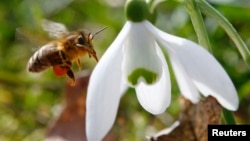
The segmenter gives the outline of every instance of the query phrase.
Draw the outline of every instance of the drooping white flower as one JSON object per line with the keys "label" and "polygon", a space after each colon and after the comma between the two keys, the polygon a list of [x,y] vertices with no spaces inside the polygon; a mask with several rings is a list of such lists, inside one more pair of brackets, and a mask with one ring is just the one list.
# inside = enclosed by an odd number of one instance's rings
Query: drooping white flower
{"label": "drooping white flower", "polygon": [[127,21],[117,37],[104,54],[94,69],[90,78],[87,96],[86,130],[88,140],[93,141],[99,141],[105,136],[112,126],[115,120],[120,99],[127,87],[131,87],[135,88],[137,97],[140,103],[144,109],[153,114],[160,114],[169,106],[171,97],[171,86],[168,66],[165,60],[162,50],[166,51],[172,66],[180,90],[183,95],[194,103],[198,102],[200,98],[200,93],[206,96],[211,95],[217,99],[221,105],[230,110],[236,110],[239,103],[236,90],[231,80],[225,71],[216,59],[207,51],[202,47],[191,41],[165,33],[154,26],[148,20],[144,20],[137,22]]}

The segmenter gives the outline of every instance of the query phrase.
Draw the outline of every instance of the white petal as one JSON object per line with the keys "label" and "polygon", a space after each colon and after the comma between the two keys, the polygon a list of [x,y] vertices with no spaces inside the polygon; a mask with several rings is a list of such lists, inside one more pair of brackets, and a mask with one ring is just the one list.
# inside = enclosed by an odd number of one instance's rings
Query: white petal
{"label": "white petal", "polygon": [[157,50],[157,55],[159,55],[162,65],[162,75],[159,80],[155,83],[151,85],[148,85],[143,82],[142,82],[137,86],[136,87],[136,91],[138,99],[140,103],[143,107],[145,109],[149,112],[153,114],[159,114],[164,112],[169,105],[171,100],[171,86],[169,72],[167,64],[163,54],[158,46],[159,45],[156,46]]}
{"label": "white petal", "polygon": [[[157,81],[160,76],[162,71],[161,68],[161,62],[159,58],[156,53],[155,45],[155,41],[154,38],[150,32],[148,32],[143,23],[132,23],[131,26],[131,30],[127,39],[125,43],[124,52],[124,58],[123,67],[124,79],[128,81],[128,83],[132,86],[134,86],[138,84],[138,80],[146,82],[146,80],[148,80],[147,83],[154,83],[156,81]],[[149,79],[146,79],[147,77],[149,78],[150,75],[144,76],[144,73],[136,73],[137,75],[131,75],[138,71],[138,70],[142,71],[146,70],[148,74],[153,74],[151,78],[153,78],[152,81],[149,82]],[[135,77],[130,77],[132,76],[137,76]]]}
{"label": "white petal", "polygon": [[179,57],[182,64],[189,75],[192,79],[199,91],[206,96],[211,95],[213,96],[226,108],[233,111],[237,110],[239,103],[236,90],[231,80],[223,68],[215,58],[207,51],[202,47],[201,47],[194,43],[183,39],[183,43],[188,46],[187,47],[181,46],[176,48],[176,52],[178,52],[178,57]]}
{"label": "white petal", "polygon": [[88,140],[93,141],[99,141],[105,136],[112,126],[114,122],[116,116],[120,98],[121,94],[124,90],[124,86],[122,82],[122,78],[121,67],[123,54],[122,51],[122,45],[125,39],[128,34],[130,27],[130,23],[126,23],[122,30],[118,36],[102,57],[99,62],[94,69],[91,75],[89,84],[88,88],[87,99],[87,103],[86,126],[86,132]]}
{"label": "white petal", "polygon": [[157,138],[161,136],[170,134],[171,132],[179,126],[180,126],[180,121],[175,121],[171,126],[160,131],[151,137],[153,140],[157,140]]}
{"label": "white petal", "polygon": [[191,41],[178,37],[165,33],[154,27],[148,22],[146,22],[146,25],[151,28],[151,32],[155,35],[159,42],[166,42],[164,47],[173,49],[178,57],[180,62],[183,66],[186,72],[192,80],[199,91],[206,96],[211,95],[215,97],[219,102],[223,106],[228,109],[233,111],[238,109],[239,102],[236,90],[231,80],[226,72],[216,59],[207,51],[202,47],[195,43]]}
{"label": "white petal", "polygon": [[[199,93],[197,89],[192,81],[180,63],[178,56],[176,54],[176,50],[175,52],[174,48],[170,48],[172,44],[170,44],[164,40],[160,40],[162,45],[164,46],[168,53],[172,67],[174,71],[175,76],[180,90],[183,95],[188,99],[194,103],[196,103],[199,101],[200,97]],[[165,33],[162,33],[151,24],[146,21],[144,22],[146,26],[156,37],[160,38],[165,37]],[[170,36],[169,39],[170,41],[172,36]],[[160,35],[158,35],[158,32],[160,32]],[[161,36],[162,34],[162,37]]]}
{"label": "white petal", "polygon": [[171,48],[167,48],[171,64],[174,71],[175,76],[180,90],[182,95],[184,95],[184,97],[188,99],[194,103],[195,103],[199,102],[200,98],[200,97],[199,93],[192,80],[188,75],[183,67],[180,62],[177,55],[176,55],[175,51],[171,50]]}

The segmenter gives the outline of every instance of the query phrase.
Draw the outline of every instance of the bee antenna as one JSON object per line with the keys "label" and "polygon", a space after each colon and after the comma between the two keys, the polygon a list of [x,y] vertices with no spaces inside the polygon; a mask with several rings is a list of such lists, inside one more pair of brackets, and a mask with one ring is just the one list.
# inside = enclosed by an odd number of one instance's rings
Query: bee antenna
{"label": "bee antenna", "polygon": [[93,35],[91,40],[98,34],[107,28],[109,28],[107,26],[99,30],[95,33]]}

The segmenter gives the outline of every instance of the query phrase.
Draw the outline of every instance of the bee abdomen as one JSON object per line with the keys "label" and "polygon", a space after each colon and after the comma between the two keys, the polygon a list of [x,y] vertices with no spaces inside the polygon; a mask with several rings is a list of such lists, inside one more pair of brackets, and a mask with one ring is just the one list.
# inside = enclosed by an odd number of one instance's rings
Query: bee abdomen
{"label": "bee abdomen", "polygon": [[52,62],[51,55],[52,57],[54,56],[56,52],[58,52],[57,50],[53,48],[53,45],[47,45],[43,47],[39,50],[35,52],[35,53],[30,59],[27,65],[27,67],[28,71],[33,72],[39,72],[44,70],[50,67],[51,65],[51,60]]}
{"label": "bee abdomen", "polygon": [[39,72],[44,70],[48,68],[49,66],[50,68],[50,62],[45,58],[43,58],[43,56],[42,52],[38,51],[30,58],[30,59],[28,63],[27,69],[28,67],[28,71],[33,72]]}

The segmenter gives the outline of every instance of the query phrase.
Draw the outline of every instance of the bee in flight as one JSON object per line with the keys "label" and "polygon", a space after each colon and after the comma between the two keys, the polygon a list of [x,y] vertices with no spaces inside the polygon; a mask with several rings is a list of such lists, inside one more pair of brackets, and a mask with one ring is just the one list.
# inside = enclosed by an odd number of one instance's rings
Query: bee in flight
{"label": "bee in flight", "polygon": [[43,25],[44,30],[49,32],[51,37],[57,38],[56,40],[52,41],[45,45],[35,52],[33,56],[28,60],[27,68],[29,72],[40,72],[52,66],[54,73],[58,76],[62,76],[66,75],[72,80],[72,84],[75,85],[75,77],[73,72],[71,68],[73,62],[76,61],[79,68],[81,70],[80,57],[88,54],[90,58],[93,57],[97,62],[98,60],[95,50],[94,50],[92,41],[95,35],[107,28],[106,27],[93,34],[87,31],[82,29],[74,32],[68,32],[65,26],[62,24],[44,20]]}

